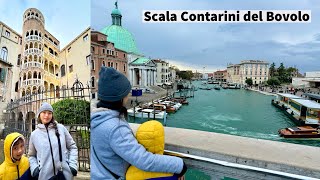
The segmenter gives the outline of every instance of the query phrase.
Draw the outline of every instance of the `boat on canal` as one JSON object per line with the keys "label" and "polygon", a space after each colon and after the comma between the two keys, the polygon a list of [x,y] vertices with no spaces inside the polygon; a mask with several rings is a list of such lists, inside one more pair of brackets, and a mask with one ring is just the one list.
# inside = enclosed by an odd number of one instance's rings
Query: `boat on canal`
{"label": "boat on canal", "polygon": [[300,126],[296,127],[293,127],[281,129],[278,132],[280,136],[280,137],[289,138],[293,138],[298,139],[303,138],[303,139],[307,138],[308,139],[312,138],[312,139],[316,138],[320,140],[320,131],[319,127],[317,128],[316,128],[309,126]]}
{"label": "boat on canal", "polygon": [[303,98],[295,95],[284,93],[277,93],[277,98],[274,100],[272,100],[272,105],[273,105],[278,108],[284,110],[286,110],[289,106],[289,102],[293,99],[301,99]]}
{"label": "boat on canal", "polygon": [[136,107],[137,108],[132,108],[127,110],[129,116],[140,118],[159,119],[165,119],[167,115],[167,113],[165,111],[161,110],[151,109]]}

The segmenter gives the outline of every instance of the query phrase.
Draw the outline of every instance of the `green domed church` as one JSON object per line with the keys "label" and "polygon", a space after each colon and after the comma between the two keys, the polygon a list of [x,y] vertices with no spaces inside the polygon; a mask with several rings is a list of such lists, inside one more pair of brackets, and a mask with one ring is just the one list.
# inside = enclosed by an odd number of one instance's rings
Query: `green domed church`
{"label": "green domed church", "polygon": [[113,9],[111,14],[112,20],[112,25],[107,26],[100,31],[103,34],[107,35],[107,41],[114,43],[114,47],[123,51],[127,52],[128,66],[128,77],[133,87],[136,87],[146,89],[150,86],[154,86],[156,83],[156,70],[157,70],[155,62],[154,62],[149,58],[144,57],[138,50],[133,35],[129,31],[122,27],[122,15],[118,7],[118,3],[116,0],[115,5],[115,9]]}

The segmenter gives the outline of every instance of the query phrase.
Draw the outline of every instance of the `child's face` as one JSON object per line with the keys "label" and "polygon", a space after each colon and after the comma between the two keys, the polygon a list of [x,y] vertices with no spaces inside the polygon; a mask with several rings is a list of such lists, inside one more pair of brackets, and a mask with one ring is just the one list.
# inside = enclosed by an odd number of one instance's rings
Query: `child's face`
{"label": "child's face", "polygon": [[44,111],[40,113],[40,117],[42,124],[46,124],[50,122],[52,118],[52,112],[50,111],[46,111],[48,110]]}
{"label": "child's face", "polygon": [[19,160],[20,160],[22,156],[24,153],[25,149],[25,145],[23,140],[21,139],[20,139],[13,145],[12,150],[12,155],[14,159]]}

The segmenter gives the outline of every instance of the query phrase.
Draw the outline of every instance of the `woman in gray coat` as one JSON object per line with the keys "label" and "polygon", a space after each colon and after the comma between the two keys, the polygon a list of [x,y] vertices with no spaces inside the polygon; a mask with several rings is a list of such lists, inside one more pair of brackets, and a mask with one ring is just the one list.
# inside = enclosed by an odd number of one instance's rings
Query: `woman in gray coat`
{"label": "woman in gray coat", "polygon": [[[29,142],[29,152],[28,150],[30,166],[31,173],[33,177],[37,177],[42,180],[46,180],[57,174],[58,170],[62,167],[64,176],[68,180],[72,180],[77,173],[78,161],[78,150],[76,144],[66,128],[63,125],[56,122],[53,117],[53,109],[51,105],[45,102],[41,106],[37,114],[38,122],[37,128],[31,134]],[[58,135],[60,139],[62,157],[62,162],[60,162],[59,150]]]}

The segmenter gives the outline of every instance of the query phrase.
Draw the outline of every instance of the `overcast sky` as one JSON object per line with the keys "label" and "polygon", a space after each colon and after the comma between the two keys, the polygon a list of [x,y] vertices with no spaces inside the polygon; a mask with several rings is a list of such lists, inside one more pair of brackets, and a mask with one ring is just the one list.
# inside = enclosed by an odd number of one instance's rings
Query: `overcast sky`
{"label": "overcast sky", "polygon": [[45,29],[48,31],[60,41],[60,49],[63,48],[87,28],[90,26],[90,0],[66,0],[68,1],[60,0],[0,0],[0,21],[6,24],[21,35],[22,34],[23,18],[23,14],[27,8],[36,8],[41,11],[45,18]]}
{"label": "overcast sky", "polygon": [[[155,58],[169,59],[174,61],[174,63],[195,69],[208,71],[226,68],[227,63],[238,63],[242,60],[251,59],[265,60],[271,63],[275,62],[278,67],[281,61],[287,66],[296,66],[302,72],[320,70],[320,0],[262,0],[258,1],[248,0],[177,0],[118,0],[118,6],[122,14],[122,25],[133,34],[139,51],[148,57]],[[312,22],[307,24],[275,24],[253,24],[197,23],[179,23],[151,24],[142,22],[142,10],[312,10]],[[111,12],[114,7],[115,0],[104,1],[100,0],[91,0],[91,27],[99,31],[106,26],[111,25]]]}

